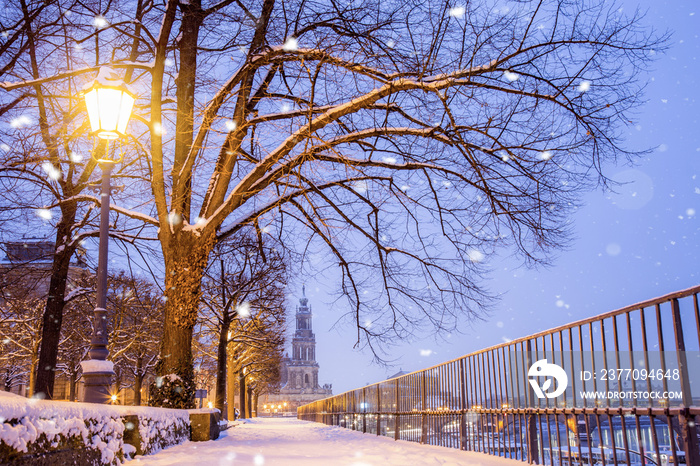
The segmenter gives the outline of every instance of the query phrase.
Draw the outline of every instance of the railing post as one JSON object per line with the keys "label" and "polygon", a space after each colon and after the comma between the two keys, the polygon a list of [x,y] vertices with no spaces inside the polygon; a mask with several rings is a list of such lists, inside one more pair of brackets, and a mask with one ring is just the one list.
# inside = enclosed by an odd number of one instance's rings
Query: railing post
{"label": "railing post", "polygon": [[381,403],[380,384],[376,384],[377,392],[376,394],[377,398],[377,402],[376,417],[377,415],[376,424],[376,433],[378,436],[381,435],[381,411],[382,413],[381,407]]}
{"label": "railing post", "polygon": [[460,450],[466,450],[467,448],[466,416],[466,378],[464,365],[466,360],[462,359],[459,362],[460,388],[460,422],[459,426],[460,438]]}
{"label": "railing post", "polygon": [[687,359],[683,334],[678,298],[673,298],[671,301],[675,341],[682,395],[683,405],[683,409],[679,414],[678,418],[685,454],[687,466],[700,466],[700,447],[698,443],[697,428],[695,424],[693,416],[689,413],[689,408],[692,404],[692,394],[690,384]]}
{"label": "railing post", "polygon": [[426,374],[425,371],[421,371],[421,392],[422,390],[421,399],[421,436],[420,443],[423,444],[427,443],[427,415],[426,411],[427,407],[426,378]]}
{"label": "railing post", "polygon": [[526,399],[528,402],[528,408],[529,412],[526,416],[527,432],[528,463],[533,464],[539,464],[536,417],[532,412],[534,403],[532,389],[529,388],[528,375],[527,375],[529,368],[532,364],[531,345],[531,340],[527,340],[526,347],[526,366],[523,371],[525,379],[524,382],[524,387],[526,387]]}
{"label": "railing post", "polygon": [[395,412],[394,417],[395,423],[394,421],[395,426],[394,439],[399,441],[400,435],[400,417],[399,413],[400,401],[399,378],[395,379]]}

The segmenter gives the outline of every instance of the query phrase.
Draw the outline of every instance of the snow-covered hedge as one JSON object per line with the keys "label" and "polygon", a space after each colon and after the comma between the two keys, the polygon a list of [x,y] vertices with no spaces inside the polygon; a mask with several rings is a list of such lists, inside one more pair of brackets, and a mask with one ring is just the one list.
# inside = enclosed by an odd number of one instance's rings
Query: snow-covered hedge
{"label": "snow-covered hedge", "polygon": [[[0,392],[0,463],[5,463],[21,457],[64,450],[88,450],[88,457],[95,459],[95,464],[120,465],[127,455],[136,451],[145,454],[153,453],[165,447],[181,443],[189,439],[189,414],[184,410],[165,409],[144,407],[112,406],[84,403],[61,402],[29,399],[5,392]],[[125,428],[135,428],[125,419],[138,419],[138,429],[140,444],[135,448],[124,443]]]}

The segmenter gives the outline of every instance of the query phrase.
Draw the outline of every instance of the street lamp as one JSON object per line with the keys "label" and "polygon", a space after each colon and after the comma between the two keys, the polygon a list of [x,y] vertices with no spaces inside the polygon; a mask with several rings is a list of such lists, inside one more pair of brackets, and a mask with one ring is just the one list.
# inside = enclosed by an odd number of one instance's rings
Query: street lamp
{"label": "street lamp", "polygon": [[121,157],[111,159],[108,148],[108,141],[123,137],[135,100],[135,94],[113,69],[103,66],[99,72],[97,78],[83,89],[85,102],[92,131],[91,135],[97,136],[99,140],[93,154],[102,171],[99,249],[97,279],[97,304],[94,310],[93,332],[89,352],[90,359],[81,363],[84,381],[84,402],[108,403],[111,397],[109,392],[113,375],[113,363],[107,360],[108,353],[107,316],[106,308],[107,292],[108,242],[110,191],[110,177],[112,169]]}

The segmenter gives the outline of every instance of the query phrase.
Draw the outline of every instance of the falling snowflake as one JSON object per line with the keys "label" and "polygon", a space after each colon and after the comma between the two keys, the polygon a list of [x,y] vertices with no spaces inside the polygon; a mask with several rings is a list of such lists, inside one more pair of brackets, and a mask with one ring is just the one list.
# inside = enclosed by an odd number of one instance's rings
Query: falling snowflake
{"label": "falling snowflake", "polygon": [[265,461],[265,460],[263,456],[264,455],[258,454],[254,457],[254,462],[255,466],[260,466],[264,465]]}
{"label": "falling snowflake", "polygon": [[433,352],[432,350],[428,349],[421,349],[420,351],[420,355],[423,357],[427,357],[431,355]]}
{"label": "falling snowflake", "polygon": [[564,307],[565,303],[563,300],[559,299],[560,300],[557,300],[555,304],[556,304],[557,307]]}
{"label": "falling snowflake", "polygon": [[395,157],[384,157],[383,160],[385,163],[394,164],[398,161],[397,160]]}
{"label": "falling snowflake", "polygon": [[498,328],[502,328],[504,327],[504,323],[501,321],[500,321],[496,323],[496,325]]}
{"label": "falling snowflake", "polygon": [[153,129],[154,133],[158,135],[162,135],[166,133],[166,132],[161,123],[155,122],[157,123],[153,123]]}
{"label": "falling snowflake", "polygon": [[175,64],[174,60],[170,58],[166,58],[164,62],[165,66],[171,67],[172,66]]}
{"label": "falling snowflake", "polygon": [[99,29],[104,28],[109,25],[108,21],[102,16],[96,16],[93,22],[93,26]]}
{"label": "falling snowflake", "polygon": [[0,144],[0,149],[1,149],[6,152],[10,151],[10,146],[4,143],[2,144]]}
{"label": "falling snowflake", "polygon": [[173,211],[169,213],[168,217],[168,221],[170,225],[178,225],[183,222],[182,221],[182,216],[178,213],[174,211]]}
{"label": "falling snowflake", "polygon": [[696,212],[695,209],[691,208],[689,208],[686,210],[686,214],[689,218],[690,217],[694,216]]}
{"label": "falling snowflake", "polygon": [[619,255],[621,251],[621,247],[617,244],[615,243],[611,243],[607,245],[606,249],[606,253],[611,256],[615,256]]}
{"label": "falling snowflake", "polygon": [[395,47],[396,43],[394,40],[390,39],[386,42],[386,46],[391,49],[393,49]]}
{"label": "falling snowflake", "polygon": [[550,160],[552,158],[553,154],[549,151],[544,151],[540,153],[539,158],[544,161]]}
{"label": "falling snowflake", "polygon": [[402,185],[400,188],[400,189],[402,192],[406,192],[410,187],[409,185]]}
{"label": "falling snowflake", "polygon": [[474,249],[470,249],[467,254],[471,262],[476,263],[483,261],[485,257],[485,256],[481,251]]}
{"label": "falling snowflake", "polygon": [[46,163],[42,164],[42,168],[47,174],[50,179],[56,181],[60,180],[62,176],[61,171],[53,166],[50,162],[44,162]]}
{"label": "falling snowflake", "polygon": [[285,102],[281,107],[281,112],[285,113],[290,111],[292,108],[290,104]]}
{"label": "falling snowflake", "polygon": [[78,163],[82,162],[83,158],[82,155],[79,154],[75,152],[71,151],[71,152],[69,156],[71,162],[74,163]]}
{"label": "falling snowflake", "polygon": [[18,129],[22,128],[31,124],[32,122],[30,118],[24,115],[22,115],[11,120],[10,125],[13,128]]}
{"label": "falling snowflake", "polygon": [[450,8],[449,13],[451,17],[459,18],[463,18],[465,15],[466,11],[465,7],[461,6],[457,6],[457,7]]}
{"label": "falling snowflake", "polygon": [[50,210],[46,209],[37,209],[36,211],[36,215],[45,220],[49,220],[52,218],[52,214]]}
{"label": "falling snowflake", "polygon": [[509,82],[513,82],[519,79],[520,75],[514,72],[507,70],[503,72],[504,76]]}
{"label": "falling snowflake", "polygon": [[237,126],[235,122],[231,120],[227,120],[225,124],[227,130],[229,131],[233,131],[235,130]]}
{"label": "falling snowflake", "polygon": [[250,303],[246,301],[242,303],[235,308],[236,312],[240,317],[245,318],[249,317],[251,314],[250,307]]}
{"label": "falling snowflake", "polygon": [[283,45],[283,50],[288,51],[296,51],[298,48],[298,42],[296,38],[294,37],[288,37],[284,44]]}
{"label": "falling snowflake", "polygon": [[368,185],[367,181],[363,180],[359,180],[352,183],[352,189],[357,192],[357,193],[362,194],[366,193],[368,190]]}
{"label": "falling snowflake", "polygon": [[577,88],[578,91],[581,92],[586,92],[590,89],[591,85],[591,82],[589,81],[585,81],[585,80],[581,82]]}

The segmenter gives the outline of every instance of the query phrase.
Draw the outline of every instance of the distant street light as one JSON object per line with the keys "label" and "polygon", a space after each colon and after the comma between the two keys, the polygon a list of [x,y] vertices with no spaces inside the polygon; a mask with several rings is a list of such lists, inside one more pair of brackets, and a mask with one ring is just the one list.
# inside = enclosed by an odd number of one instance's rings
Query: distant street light
{"label": "distant street light", "polygon": [[108,148],[108,141],[123,137],[135,100],[135,95],[113,69],[102,66],[95,81],[84,88],[84,96],[91,128],[91,134],[97,136],[99,140],[93,154],[102,171],[100,232],[97,280],[97,304],[94,310],[93,331],[89,353],[90,359],[81,363],[83,369],[84,389],[83,402],[108,403],[112,398],[110,394],[111,379],[114,375],[112,362],[107,360],[108,353],[107,315],[106,308],[107,294],[110,188],[110,177],[112,168],[121,158],[121,154],[115,158],[111,158]]}

